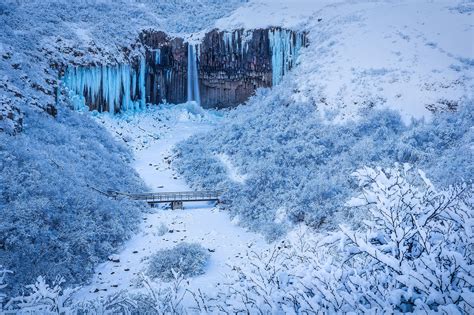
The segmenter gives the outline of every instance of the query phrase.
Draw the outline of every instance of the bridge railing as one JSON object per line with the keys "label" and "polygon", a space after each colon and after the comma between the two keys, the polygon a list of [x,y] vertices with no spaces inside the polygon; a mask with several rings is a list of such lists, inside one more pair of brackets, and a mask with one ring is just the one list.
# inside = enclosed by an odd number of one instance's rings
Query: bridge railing
{"label": "bridge railing", "polygon": [[184,201],[204,201],[219,200],[220,196],[223,193],[220,191],[192,191],[188,192],[170,192],[154,193],[132,194],[127,194],[127,197],[134,200],[141,200],[149,202],[161,202]]}

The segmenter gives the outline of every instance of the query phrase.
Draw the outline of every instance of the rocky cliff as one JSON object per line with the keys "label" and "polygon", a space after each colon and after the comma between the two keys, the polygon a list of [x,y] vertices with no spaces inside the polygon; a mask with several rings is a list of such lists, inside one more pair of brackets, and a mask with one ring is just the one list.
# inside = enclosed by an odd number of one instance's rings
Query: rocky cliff
{"label": "rocky cliff", "polygon": [[[305,34],[279,28],[267,28],[269,29],[222,31],[216,30],[207,33],[198,45],[185,42],[182,38],[173,38],[160,31],[148,30],[141,33],[138,40],[140,46],[144,48],[143,57],[131,59],[130,64],[123,64],[112,66],[70,67],[66,70],[62,80],[76,108],[87,106],[92,110],[115,112],[144,108],[146,104],[175,103],[182,103],[189,99],[188,74],[190,58],[188,51],[195,51],[198,75],[194,84],[199,87],[201,105],[205,108],[222,108],[235,106],[244,102],[260,87],[270,87],[280,81],[282,76],[294,66],[300,49],[307,44]],[[194,45],[191,50],[188,45]]]}

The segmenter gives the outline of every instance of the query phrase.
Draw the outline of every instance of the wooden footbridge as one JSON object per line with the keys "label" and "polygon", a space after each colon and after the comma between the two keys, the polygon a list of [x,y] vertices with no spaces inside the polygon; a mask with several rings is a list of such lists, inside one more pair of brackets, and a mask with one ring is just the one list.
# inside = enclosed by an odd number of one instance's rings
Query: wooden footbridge
{"label": "wooden footbridge", "polygon": [[154,206],[160,203],[170,203],[173,210],[183,208],[183,203],[186,202],[211,201],[219,202],[222,191],[199,191],[177,192],[144,193],[140,194],[130,194],[112,191],[108,191],[109,196],[114,197],[122,196],[133,200],[146,201],[149,205]]}

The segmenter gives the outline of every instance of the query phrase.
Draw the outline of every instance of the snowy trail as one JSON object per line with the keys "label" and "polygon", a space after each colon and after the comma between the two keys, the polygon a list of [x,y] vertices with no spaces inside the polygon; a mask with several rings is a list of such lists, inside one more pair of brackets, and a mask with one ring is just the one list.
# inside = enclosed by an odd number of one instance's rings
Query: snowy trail
{"label": "snowy trail", "polygon": [[[117,262],[109,261],[99,265],[90,284],[82,289],[76,294],[76,298],[86,300],[98,298],[124,290],[132,290],[136,288],[140,274],[146,270],[149,256],[161,249],[169,248],[181,242],[199,243],[211,251],[211,259],[206,274],[190,280],[190,288],[200,288],[204,290],[212,290],[229,270],[228,260],[234,265],[244,256],[246,250],[264,246],[265,242],[262,236],[248,232],[232,223],[228,214],[216,208],[213,203],[184,203],[184,210],[165,210],[158,208],[151,213],[144,214],[139,233],[127,242],[121,251],[117,253],[114,258]],[[211,122],[178,118],[174,122],[168,125],[167,131],[142,150],[135,147],[135,160],[134,167],[152,191],[185,191],[190,189],[183,180],[178,177],[170,167],[167,161],[175,144],[198,132],[208,130],[213,126]],[[147,123],[143,123],[143,117],[133,117],[140,120],[124,124],[123,120],[118,123],[112,118],[104,125],[115,134],[119,134],[115,128],[120,128],[120,134],[130,132],[138,126],[142,130],[149,130],[150,126],[155,129],[156,120],[146,116]],[[164,225],[169,231],[160,237],[159,230]],[[161,115],[157,112],[151,114]]]}

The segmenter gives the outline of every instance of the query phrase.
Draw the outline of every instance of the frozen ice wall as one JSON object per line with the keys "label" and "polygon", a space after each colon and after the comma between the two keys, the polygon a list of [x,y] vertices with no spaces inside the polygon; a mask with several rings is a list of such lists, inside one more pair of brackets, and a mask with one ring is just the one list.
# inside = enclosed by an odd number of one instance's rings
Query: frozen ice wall
{"label": "frozen ice wall", "polygon": [[113,113],[120,111],[138,110],[145,108],[146,103],[145,86],[145,73],[146,69],[144,57],[140,61],[138,70],[134,69],[131,65],[124,64],[113,66],[81,67],[68,67],[62,79],[62,83],[68,93],[71,100],[76,110],[88,108],[92,110],[105,111]]}
{"label": "frozen ice wall", "polygon": [[289,30],[276,28],[274,29],[270,29],[268,34],[269,38],[270,49],[272,54],[272,80],[274,86],[279,83],[284,75],[295,65],[301,48],[305,46],[305,34],[301,32],[296,32]]}

